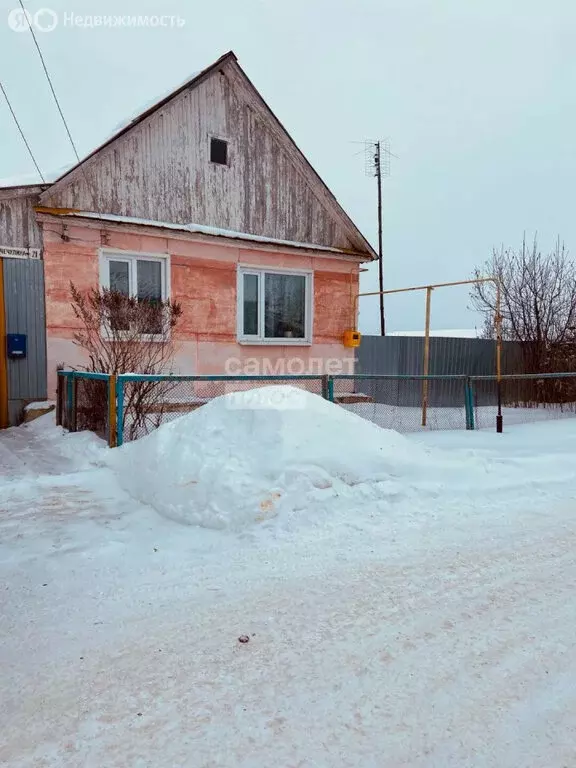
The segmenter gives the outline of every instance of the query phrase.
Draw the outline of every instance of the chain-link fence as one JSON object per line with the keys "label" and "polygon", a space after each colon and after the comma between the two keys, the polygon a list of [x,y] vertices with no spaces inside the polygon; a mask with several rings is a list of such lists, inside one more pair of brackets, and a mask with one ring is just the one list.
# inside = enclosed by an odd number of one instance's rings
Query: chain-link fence
{"label": "chain-link fence", "polygon": [[103,439],[108,439],[109,431],[109,379],[81,378],[77,377],[74,381],[75,391],[75,431],[90,430]]}
{"label": "chain-link fence", "polygon": [[111,382],[114,378],[107,374],[71,371],[58,371],[57,384],[57,396],[56,419],[57,423],[72,432],[87,430],[91,431],[113,444],[115,427],[110,425],[110,392]]}
{"label": "chain-link fence", "polygon": [[333,383],[334,402],[341,404],[346,409],[383,427],[402,432],[412,432],[421,430],[456,429],[471,428],[467,408],[467,376],[401,376],[360,374],[356,375],[341,375],[332,377]]}
{"label": "chain-link fence", "polygon": [[500,407],[504,427],[516,424],[573,417],[576,416],[576,373],[559,373],[557,374],[527,374],[520,376],[503,376],[499,383],[496,377],[473,377],[471,381],[473,395],[475,428],[480,429],[493,427]]}
{"label": "chain-link fence", "polygon": [[327,382],[328,376],[287,376],[283,377],[247,376],[238,377],[222,376],[141,376],[123,375],[118,377],[118,393],[119,397],[118,418],[118,444],[141,438],[161,425],[193,411],[219,396],[233,392],[253,390],[260,387],[278,385],[290,385],[328,398]]}
{"label": "chain-link fence", "polygon": [[503,376],[499,383],[494,376],[467,377],[463,376],[324,375],[282,376],[166,376],[126,375],[112,376],[108,374],[60,371],[58,377],[57,422],[71,431],[90,430],[104,438],[113,446],[141,438],[160,426],[195,410],[221,395],[268,386],[290,385],[321,396],[382,427],[404,432],[426,430],[497,429],[499,421],[505,425],[576,416],[576,373],[537,375]]}

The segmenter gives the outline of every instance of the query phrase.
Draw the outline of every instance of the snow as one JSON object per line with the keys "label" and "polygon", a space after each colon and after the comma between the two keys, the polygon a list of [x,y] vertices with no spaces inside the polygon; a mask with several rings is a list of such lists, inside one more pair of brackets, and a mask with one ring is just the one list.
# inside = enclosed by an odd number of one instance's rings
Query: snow
{"label": "snow", "polygon": [[87,211],[74,211],[67,213],[59,213],[58,216],[76,217],[136,225],[158,227],[164,229],[217,236],[278,245],[283,246],[303,248],[313,250],[337,253],[350,253],[337,248],[310,243],[306,243],[265,237],[253,234],[198,224],[176,224],[172,222],[164,222],[156,220]]}
{"label": "snow", "polygon": [[47,184],[55,182],[61,176],[73,167],[75,163],[71,162],[56,169],[43,173],[44,182],[37,173],[20,174],[16,176],[8,177],[0,179],[0,188],[4,188],[26,186],[35,186]]}
{"label": "snow", "polygon": [[288,386],[269,386],[224,395],[183,417],[170,421],[140,440],[125,445],[112,456],[111,463],[123,488],[135,498],[152,506],[161,514],[178,521],[213,528],[239,528],[279,516],[283,523],[308,509],[311,503],[333,504],[371,498],[376,501],[396,496],[400,478],[409,483],[415,474],[431,477],[442,471],[442,463],[395,432],[382,429],[340,407],[304,390]]}
{"label": "snow", "polygon": [[[446,430],[465,429],[466,425],[465,407],[427,407],[427,425],[424,429],[421,424],[422,416],[422,407],[397,406],[383,403],[373,402],[371,403],[343,403],[341,407],[385,429],[397,430],[403,433],[409,433],[424,430]],[[574,419],[576,415],[576,403],[567,403],[563,405],[550,405],[538,407],[502,407],[503,424],[507,427],[513,425],[558,419]],[[498,406],[480,406],[474,408],[475,422],[475,429],[495,429]]]}
{"label": "snow", "polygon": [[24,409],[25,411],[36,410],[40,410],[47,409],[55,407],[55,401],[39,401],[37,402],[33,402],[26,405]]}
{"label": "snow", "polygon": [[[267,448],[301,453],[301,465],[318,458],[344,497],[327,488],[285,486],[306,500],[306,509],[219,531],[173,521],[124,490],[115,457],[131,452],[110,449],[89,433],[69,435],[54,427],[53,414],[0,434],[0,582],[2,586],[2,653],[0,762],[13,768],[87,766],[260,768],[264,766],[320,766],[324,768],[461,767],[535,768],[573,765],[576,739],[576,655],[573,632],[576,615],[575,425],[569,420],[511,427],[507,432],[436,432],[403,437],[369,426],[333,406],[275,407],[260,393],[250,421],[245,407],[230,409],[246,429],[245,454],[257,450],[256,429],[279,439]],[[231,434],[232,454],[260,479],[264,476],[257,460],[238,455],[241,427]],[[179,436],[193,463],[200,435],[189,433],[190,445],[176,425],[156,434]],[[216,428],[205,435],[207,466],[215,467]],[[325,442],[340,441],[346,456],[315,438],[314,424],[328,431]],[[212,404],[215,422],[231,430],[233,420]],[[293,417],[307,433],[306,439],[294,446]],[[155,469],[146,464],[132,468],[142,481]],[[358,482],[351,486],[342,479],[348,466]],[[220,494],[221,477],[214,479],[214,497]],[[381,456],[373,457],[369,447],[382,446]],[[162,479],[167,492],[174,474]],[[276,461],[260,452],[270,468]],[[278,421],[269,429],[265,415]],[[184,416],[179,422],[201,427]],[[250,494],[256,482],[245,478]]]}
{"label": "snow", "polygon": [[[477,329],[443,329],[439,330],[430,330],[430,336],[433,337],[456,338],[479,338],[481,332]],[[386,333],[388,336],[407,337],[423,337],[425,334],[425,329],[413,331],[394,331]]]}
{"label": "snow", "polygon": [[[77,161],[72,161],[56,169],[43,173],[44,181],[40,178],[37,172],[17,175],[0,179],[0,188],[11,187],[43,185],[53,183],[73,168],[78,165]],[[162,95],[148,101],[135,111],[126,119],[117,124],[112,133],[100,142],[95,150],[92,150],[87,156],[91,154],[102,146],[110,141],[139,119],[141,115],[156,105],[159,104],[177,90],[194,80],[200,72],[197,72],[184,80],[179,86],[171,88]]]}
{"label": "snow", "polygon": [[203,72],[201,70],[195,72],[184,79],[177,85],[165,90],[161,93],[143,103],[126,118],[119,122],[108,136],[98,145],[101,146],[109,142],[141,118],[142,115],[163,102],[177,92],[189,85]]}

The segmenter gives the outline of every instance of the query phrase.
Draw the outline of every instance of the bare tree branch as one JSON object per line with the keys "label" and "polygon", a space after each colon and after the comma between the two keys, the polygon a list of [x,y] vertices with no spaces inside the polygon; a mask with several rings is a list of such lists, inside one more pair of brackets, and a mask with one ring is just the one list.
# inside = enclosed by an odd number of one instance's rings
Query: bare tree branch
{"label": "bare tree branch", "polygon": [[[504,339],[519,342],[523,351],[525,371],[537,373],[573,369],[576,355],[572,351],[576,337],[576,268],[564,244],[558,238],[552,251],[544,255],[539,249],[536,236],[530,247],[524,237],[519,250],[501,248],[493,250],[492,256],[481,269],[475,269],[475,277],[487,274],[499,277],[501,284],[501,298],[502,334]],[[474,285],[471,294],[472,306],[484,316],[485,337],[494,338],[495,287],[488,282]]]}

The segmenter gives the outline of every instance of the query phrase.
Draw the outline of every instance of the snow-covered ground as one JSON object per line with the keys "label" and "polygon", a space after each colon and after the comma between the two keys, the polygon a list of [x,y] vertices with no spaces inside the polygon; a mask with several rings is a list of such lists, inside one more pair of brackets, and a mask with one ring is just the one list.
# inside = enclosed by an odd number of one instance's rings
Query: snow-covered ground
{"label": "snow-covered ground", "polygon": [[[422,407],[398,406],[375,402],[361,403],[343,404],[342,407],[384,428],[406,433],[416,432],[422,430]],[[529,408],[523,407],[502,407],[503,424],[507,427],[514,425],[559,419],[576,419],[576,409],[573,402],[562,406],[546,406]],[[466,417],[464,405],[460,407],[428,407],[427,412],[427,430],[453,430],[466,428]],[[481,406],[474,408],[475,422],[475,429],[496,429],[497,406]]]}
{"label": "snow-covered ground", "polygon": [[307,394],[298,411],[290,395],[282,409],[251,393],[252,409],[227,397],[165,426],[145,440],[111,451],[90,434],[65,435],[48,415],[28,425],[0,433],[0,579],[2,594],[0,633],[0,763],[18,768],[93,767],[327,768],[466,767],[552,768],[576,765],[576,423],[570,420],[512,427],[504,436],[489,432],[436,432],[404,437],[381,429]]}

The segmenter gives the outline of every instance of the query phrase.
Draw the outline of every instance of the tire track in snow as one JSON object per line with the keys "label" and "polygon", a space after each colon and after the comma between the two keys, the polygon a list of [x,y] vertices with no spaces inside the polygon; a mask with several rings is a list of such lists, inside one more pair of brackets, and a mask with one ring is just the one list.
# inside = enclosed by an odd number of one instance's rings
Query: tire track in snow
{"label": "tire track in snow", "polygon": [[[363,569],[348,565],[326,572],[321,581],[253,586],[253,595],[199,609],[191,602],[189,616],[170,614],[169,608],[146,623],[138,622],[116,648],[103,648],[96,657],[66,669],[52,669],[46,680],[23,682],[10,728],[19,735],[0,755],[14,766],[100,765],[281,766],[443,766],[554,767],[569,759],[576,734],[573,676],[576,665],[573,639],[576,533],[564,524],[544,537],[521,535],[516,543],[459,555],[447,548],[410,561],[403,567],[376,560]],[[236,635],[255,627],[256,635],[246,647],[237,645]],[[530,726],[525,739],[518,732],[518,722]],[[32,754],[51,754],[38,762]]]}

